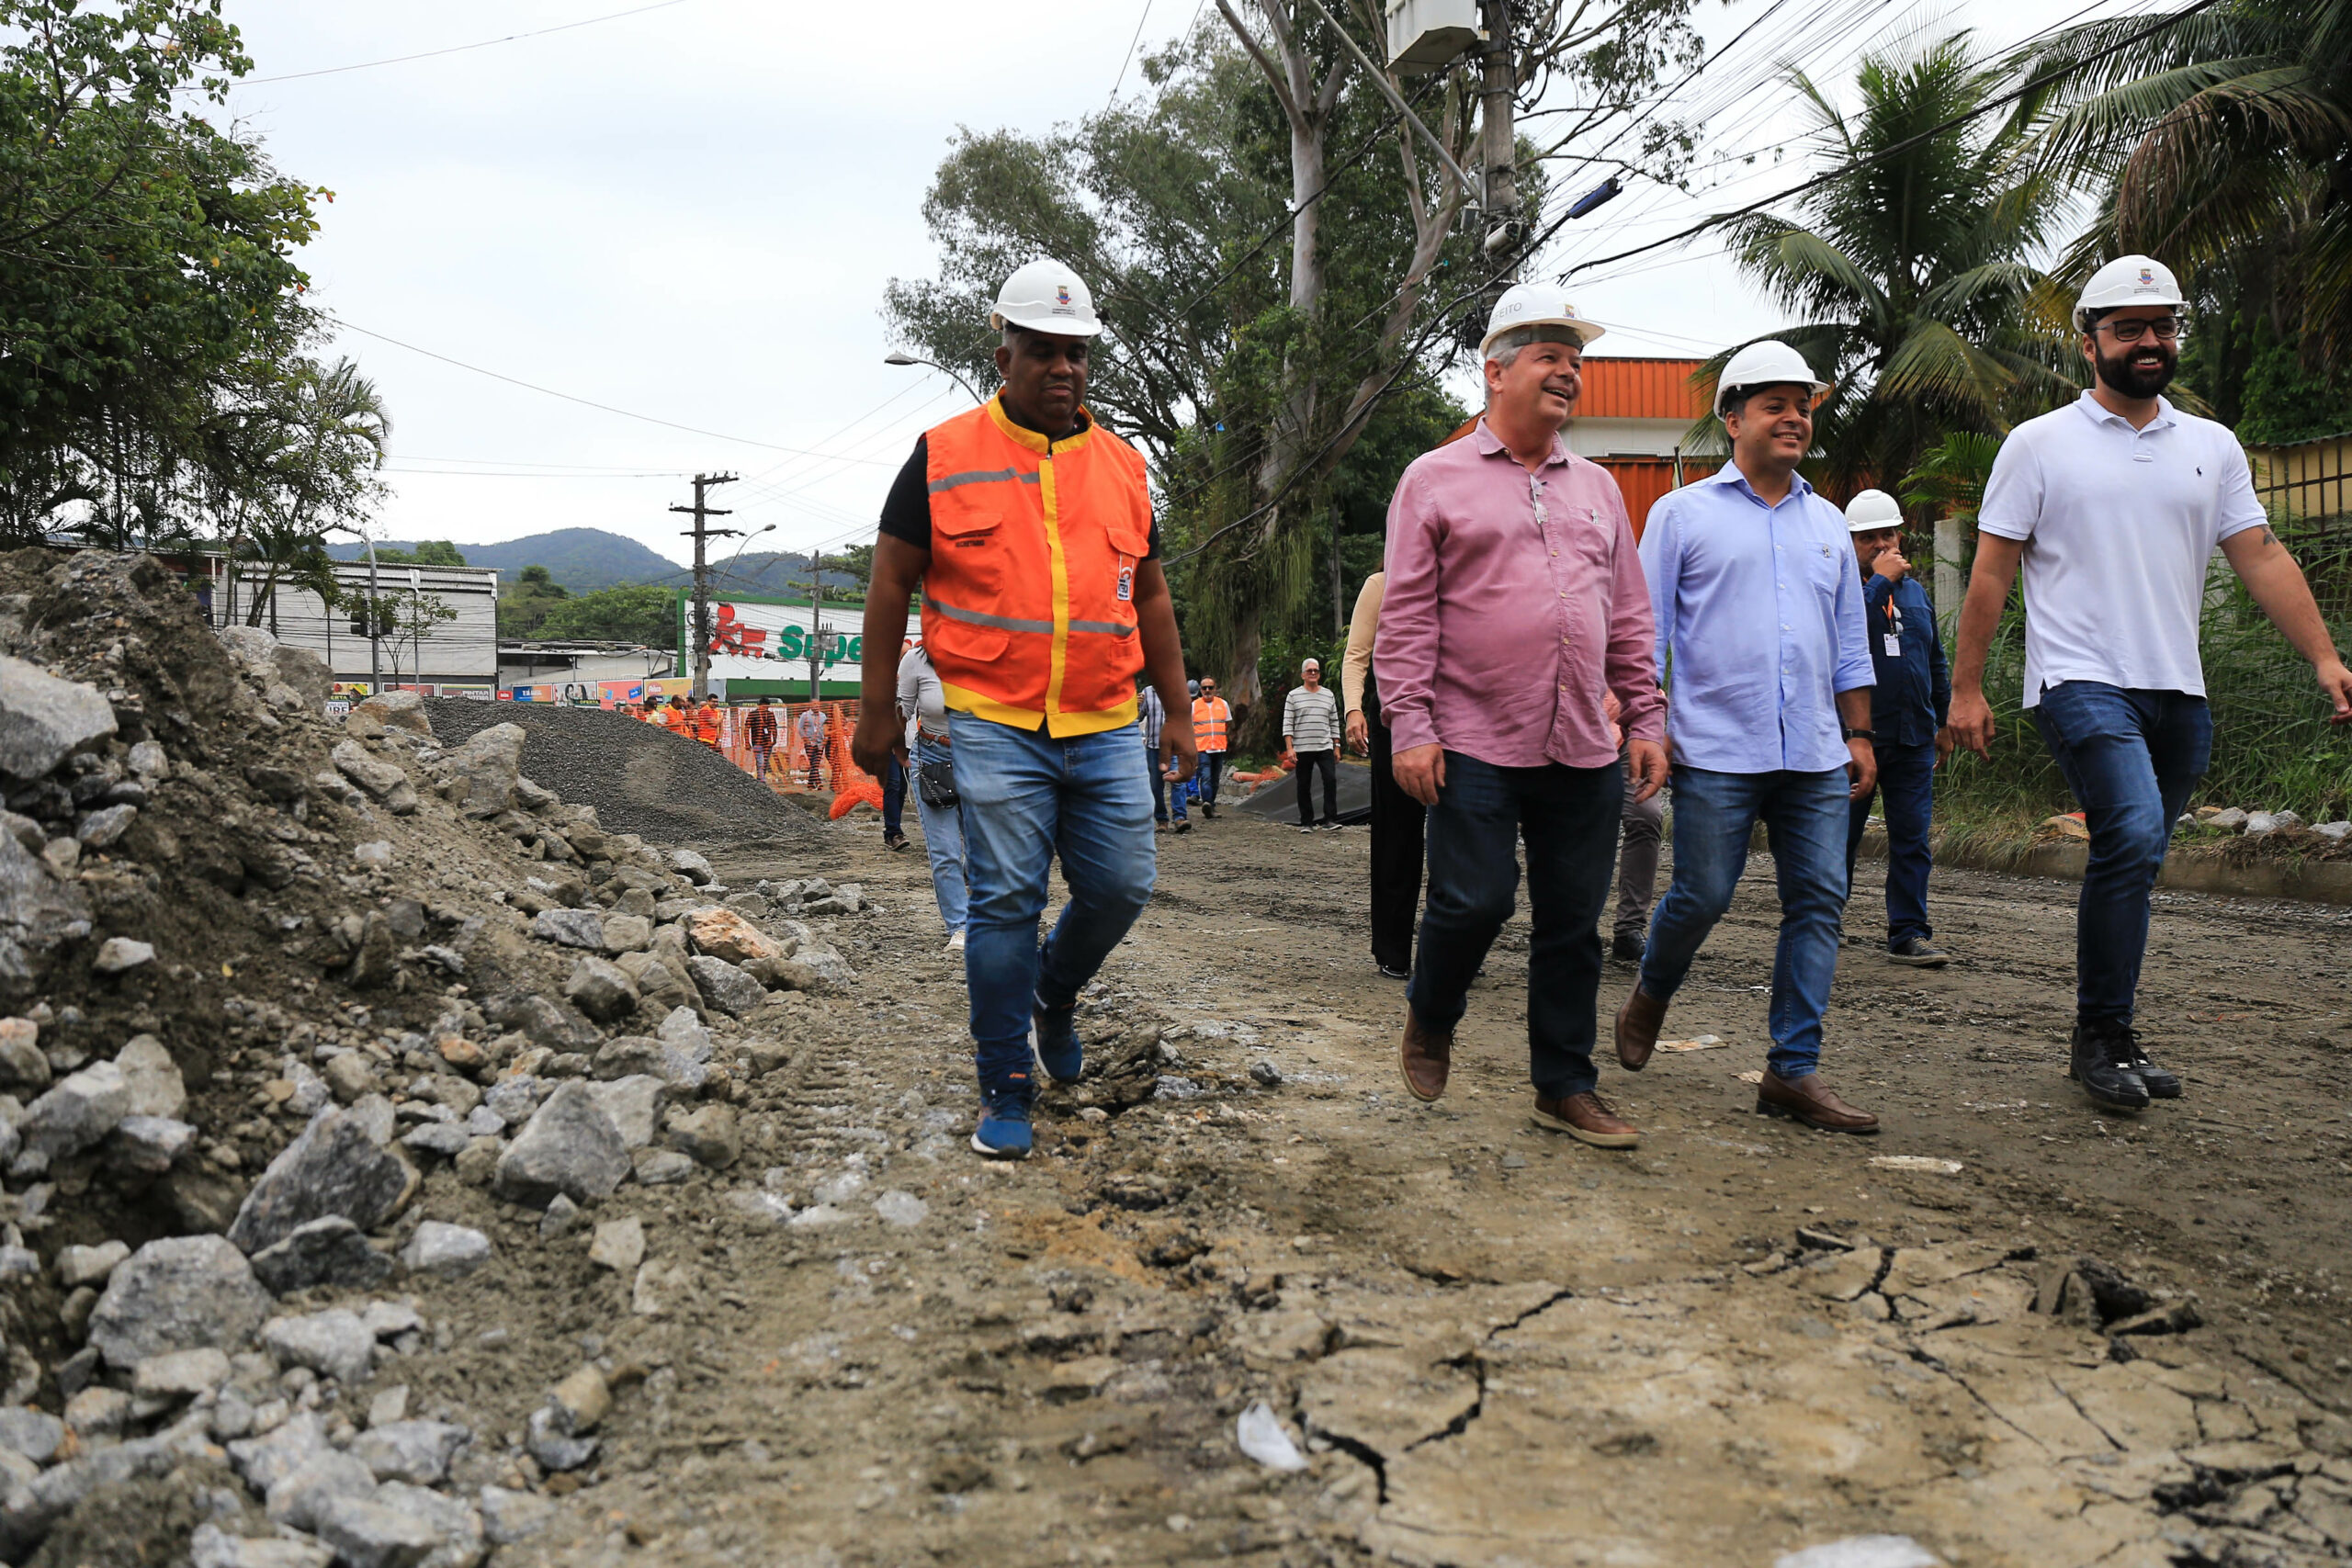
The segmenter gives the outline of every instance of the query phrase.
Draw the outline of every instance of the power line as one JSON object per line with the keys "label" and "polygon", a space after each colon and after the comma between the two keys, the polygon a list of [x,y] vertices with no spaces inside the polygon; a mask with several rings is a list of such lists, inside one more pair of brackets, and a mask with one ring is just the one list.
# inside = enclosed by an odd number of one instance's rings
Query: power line
{"label": "power line", "polygon": [[[627,418],[729,443],[808,457],[833,458],[833,454],[722,434],[670,421],[570,394],[476,366],[360,326],[332,313],[322,312],[324,318],[338,326],[465,370],[544,395]],[[844,459],[854,461],[881,461],[877,459]]]}
{"label": "power line", "polygon": [[1119,88],[1123,84],[1125,71],[1132,62],[1151,10],[1153,0],[1146,0],[1136,29],[1126,51],[1123,58],[1121,66],[1106,101],[1106,107],[1115,100]]}
{"label": "power line", "polygon": [[401,56],[264,77],[248,77],[230,84],[233,86],[245,86],[341,73],[449,55],[581,28],[686,4],[689,0],[658,0],[654,3],[557,26]]}

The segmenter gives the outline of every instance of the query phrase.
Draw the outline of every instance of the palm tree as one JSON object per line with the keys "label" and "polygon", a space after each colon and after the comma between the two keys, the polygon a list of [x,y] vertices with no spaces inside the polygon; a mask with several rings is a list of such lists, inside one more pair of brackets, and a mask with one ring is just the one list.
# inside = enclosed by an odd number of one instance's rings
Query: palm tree
{"label": "palm tree", "polygon": [[1860,107],[1849,116],[1802,72],[1792,79],[1810,112],[1818,153],[1844,172],[1803,197],[1802,220],[1757,213],[1730,225],[1731,248],[1744,272],[1800,323],[1768,335],[1794,345],[1836,389],[1816,416],[1820,477],[1838,486],[1898,485],[1950,432],[1994,432],[2071,392],[2055,341],[2032,330],[2027,304],[2042,277],[2033,264],[2063,212],[2064,191],[2052,175],[2020,165],[2020,130],[1986,118],[1937,136],[1923,134],[1984,104],[2003,88],[2005,71],[1977,59],[1962,31],[1911,55],[1871,54],[1859,69]]}
{"label": "palm tree", "polygon": [[2057,270],[2063,278],[2085,275],[2110,255],[2136,251],[2161,256],[2185,276],[2216,323],[2280,306],[2315,355],[2340,364],[2352,355],[2352,0],[2232,0],[2150,33],[2143,15],[2092,23],[2060,35],[2018,62],[2029,76],[2064,72],[2026,112],[2037,122],[2034,152],[2040,167],[2092,183],[2104,192],[2098,221],[2077,241]]}

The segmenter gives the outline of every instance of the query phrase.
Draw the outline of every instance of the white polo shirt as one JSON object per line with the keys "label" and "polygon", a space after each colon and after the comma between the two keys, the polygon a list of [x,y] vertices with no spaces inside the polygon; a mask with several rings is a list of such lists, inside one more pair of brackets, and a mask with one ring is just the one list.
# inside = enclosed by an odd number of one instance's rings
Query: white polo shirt
{"label": "white polo shirt", "polygon": [[2025,706],[2036,706],[2044,689],[2070,680],[2091,680],[2121,687],[2204,694],[2198,634],[2208,566],[2219,541],[2267,521],[2254,491],[2246,455],[2227,426],[2181,412],[2160,397],[2156,418],[2139,431],[2085,392],[2078,401],[2016,426],[1999,448],[1980,509],[1981,531],[2025,543],[2021,564],[2026,615]]}

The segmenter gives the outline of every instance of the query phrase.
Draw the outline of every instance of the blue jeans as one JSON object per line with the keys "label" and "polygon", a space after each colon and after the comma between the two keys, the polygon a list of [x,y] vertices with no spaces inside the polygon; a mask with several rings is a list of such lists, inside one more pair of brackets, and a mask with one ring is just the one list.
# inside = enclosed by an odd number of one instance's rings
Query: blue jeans
{"label": "blue jeans", "polygon": [[903,830],[903,807],[908,787],[908,774],[906,767],[893,755],[887,766],[887,773],[883,784],[883,798],[882,814],[886,838],[901,837]]}
{"label": "blue jeans", "polygon": [[1182,823],[1188,820],[1184,785],[1172,782],[1163,773],[1160,748],[1147,746],[1144,750],[1146,770],[1150,784],[1155,822],[1165,823],[1172,819]]}
{"label": "blue jeans", "polygon": [[1201,751],[1199,755],[1195,784],[1198,799],[1206,807],[1215,807],[1227,754],[1221,751]]}
{"label": "blue jeans", "polygon": [[[946,930],[952,934],[966,930],[968,899],[966,874],[966,852],[960,806],[933,807],[922,799],[919,786],[914,792],[938,908]],[[952,748],[919,735],[915,763],[952,759]]]}
{"label": "blue jeans", "polygon": [[1915,938],[1923,942],[1933,935],[1925,905],[1931,866],[1929,841],[1936,754],[1933,741],[1914,745],[1882,745],[1875,749],[1880,771],[1874,795],[1852,802],[1845,860],[1849,886],[1873,797],[1884,800],[1888,865],[1886,901],[1890,951]]}
{"label": "blue jeans", "polygon": [[[1148,902],[1156,877],[1150,794],[1136,759],[1141,740],[1136,725],[1086,736],[1057,739],[951,711],[950,730],[966,840],[968,894],[967,970],[980,1089],[985,1097],[1033,1098],[1032,1009],[1069,1007]],[[1041,953],[1036,934],[1057,852],[1071,897]]]}
{"label": "blue jeans", "polygon": [[1532,1080],[1540,1095],[1555,1099],[1592,1089],[1598,1081],[1591,1059],[1602,951],[1596,925],[1609,893],[1623,783],[1618,765],[1579,770],[1558,765],[1502,768],[1449,750],[1444,754],[1446,781],[1427,818],[1429,889],[1408,996],[1413,1012],[1430,1030],[1451,1032],[1465,1011],[1466,992],[1498,931],[1513,912],[1520,871],[1515,852],[1523,835],[1533,922],[1529,953],[1528,1027]]}
{"label": "blue jeans", "polygon": [[2031,714],[2085,817],[2090,835],[2088,863],[2077,907],[2078,1021],[2131,1022],[2146,942],[2152,894],[2174,826],[2210,761],[2212,728],[2207,700],[2177,692],[2122,689],[2101,682],[2072,681],[2044,689]]}
{"label": "blue jeans", "polygon": [[1849,817],[1849,777],[1843,768],[1825,772],[1720,773],[1676,765],[1672,771],[1674,871],[1671,884],[1656,912],[1641,969],[1640,989],[1662,1002],[1681,985],[1701,945],[1728,907],[1745,867],[1755,822],[1767,823],[1782,910],[1770,1003],[1770,1070],[1786,1080],[1816,1071],[1825,1014],[1836,966],[1840,918],[1848,890],[1843,847]]}

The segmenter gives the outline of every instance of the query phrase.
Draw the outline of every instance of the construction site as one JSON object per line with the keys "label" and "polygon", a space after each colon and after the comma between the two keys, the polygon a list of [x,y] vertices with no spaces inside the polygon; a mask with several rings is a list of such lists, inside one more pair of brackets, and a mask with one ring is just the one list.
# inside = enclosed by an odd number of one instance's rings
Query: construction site
{"label": "construction site", "polygon": [[2352,1553],[2352,1365],[2342,1330],[2352,1150],[2344,906],[2185,891],[2159,892],[2144,995],[2190,1092],[2142,1118],[2095,1114],[2064,1081],[2073,884],[1939,869],[1934,895],[1955,964],[1926,974],[1849,949],[1838,976],[1825,1066],[1883,1108],[1883,1136],[1844,1140],[1753,1114],[1775,914],[1760,860],[1677,1006],[1678,1048],[1608,1089],[1649,1133],[1639,1151],[1590,1149],[1530,1125],[1523,1072],[1525,916],[1506,928],[1464,1022],[1452,1096],[1419,1107],[1396,1078],[1401,991],[1367,961],[1363,834],[1302,836],[1238,812],[1163,842],[1157,896],[1082,1002],[1087,1076],[1040,1101],[1036,1157],[1013,1167],[975,1160],[962,955],[944,953],[921,857],[885,851],[870,809],[830,820],[684,739],[606,713],[388,696],[331,720],[318,661],[246,632],[215,635],[189,598],[141,558],[22,552],[0,561],[6,709],[5,1213],[0,1559],[23,1564],[841,1565],[997,1562],[1674,1565],[1760,1562],[1836,1542],[1858,1563],[2322,1565]]}

